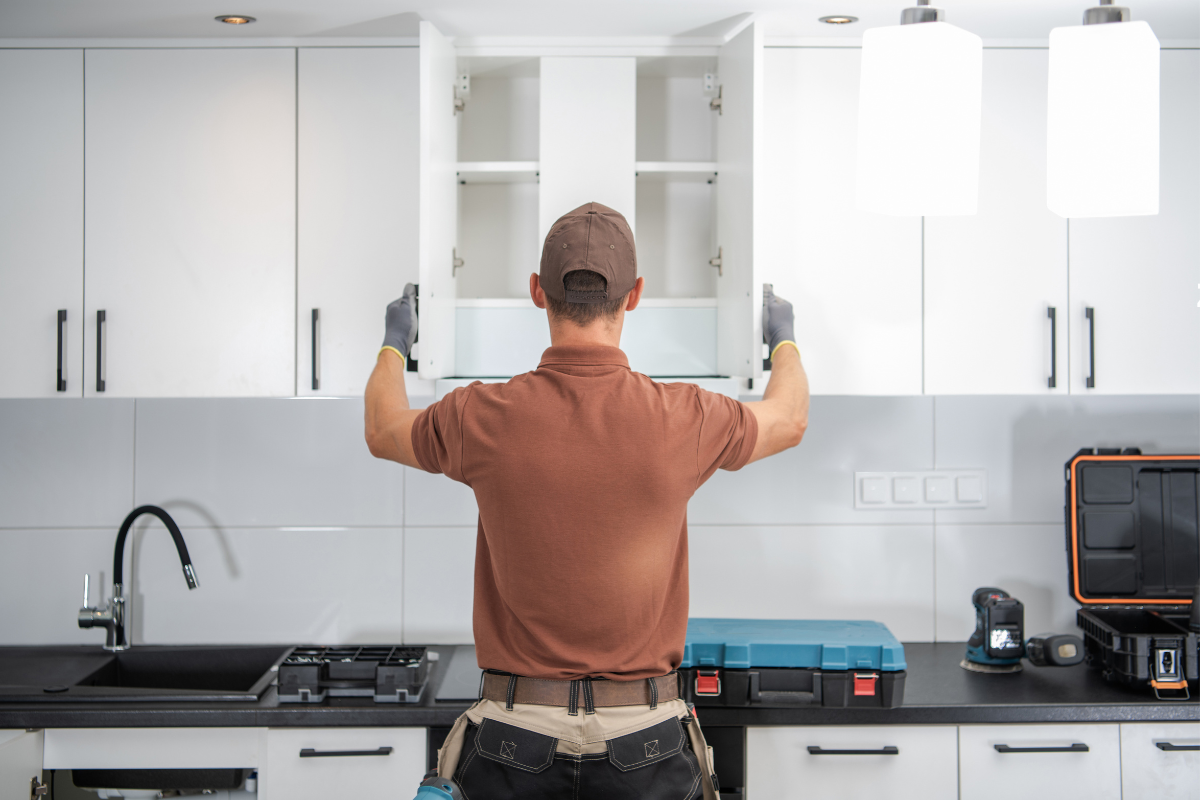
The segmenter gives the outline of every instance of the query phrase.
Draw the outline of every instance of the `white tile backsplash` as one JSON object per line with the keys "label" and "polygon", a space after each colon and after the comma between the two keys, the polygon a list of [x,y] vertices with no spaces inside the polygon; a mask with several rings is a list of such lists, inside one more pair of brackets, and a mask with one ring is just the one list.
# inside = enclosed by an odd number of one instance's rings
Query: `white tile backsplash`
{"label": "white tile backsplash", "polygon": [[[76,628],[82,573],[109,589],[113,540],[122,518],[136,501],[163,503],[183,524],[202,588],[187,592],[170,539],[159,527],[137,535],[129,550],[136,602],[133,634],[147,642],[470,642],[477,509],[471,489],[442,477],[373,460],[363,444],[361,399],[0,401],[0,603],[22,610],[0,622],[0,644],[101,642],[103,633]],[[1062,464],[1081,446],[1138,446],[1149,452],[1200,452],[1200,398],[1196,397],[813,397],[810,426],[801,447],[733,473],[719,472],[689,503],[693,616],[876,618],[905,640],[964,640],[972,628],[971,591],[991,583],[1009,591],[1026,603],[1028,632],[1072,630],[1075,606],[1068,595],[1062,525]],[[854,472],[919,472],[986,469],[987,508],[967,511],[855,510]]]}

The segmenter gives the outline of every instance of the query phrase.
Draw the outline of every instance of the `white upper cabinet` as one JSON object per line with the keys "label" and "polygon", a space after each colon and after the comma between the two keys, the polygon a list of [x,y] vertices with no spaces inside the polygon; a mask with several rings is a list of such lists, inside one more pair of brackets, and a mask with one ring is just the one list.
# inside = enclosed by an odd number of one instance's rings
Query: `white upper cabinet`
{"label": "white upper cabinet", "polygon": [[350,48],[301,48],[298,53],[298,123],[297,338],[296,357],[299,395],[361,396],[381,345],[386,304],[400,296],[406,282],[418,282],[419,191],[418,52],[416,48],[358,47]]}
{"label": "white upper cabinet", "polygon": [[1200,311],[1197,307],[1197,285],[1200,281],[1200,51],[1180,49],[1161,52],[1161,144],[1160,213],[1156,216],[1070,220],[1070,351],[1071,393],[1138,394],[1200,393]]}
{"label": "white upper cabinet", "polygon": [[0,397],[82,397],[83,384],[83,54],[81,50],[29,49],[0,51],[0,251]]}
{"label": "white upper cabinet", "polygon": [[455,319],[457,288],[455,263],[458,221],[457,181],[458,117],[455,101],[456,54],[452,43],[429,22],[419,24],[419,185],[420,221],[418,240],[419,289],[419,341],[415,350],[420,379],[436,379],[455,375]]}
{"label": "white upper cabinet", "polygon": [[909,395],[922,393],[921,220],[857,211],[855,204],[855,187],[860,54],[859,48],[771,48],[766,51],[763,153],[756,218],[761,246],[757,252],[760,280],[774,285],[775,293],[794,303],[797,339],[814,395]]}
{"label": "white upper cabinet", "polygon": [[[1046,116],[1048,52],[1044,49],[986,49],[983,64],[983,99],[978,212],[975,216],[926,218],[925,223],[925,393],[930,394],[1038,394],[1067,392],[1067,222],[1046,208]],[[935,151],[930,168],[937,168]]]}
{"label": "white upper cabinet", "polygon": [[86,395],[155,397],[176,396],[279,396],[295,394],[296,50],[283,48],[101,49],[86,52],[86,235],[85,388]]}

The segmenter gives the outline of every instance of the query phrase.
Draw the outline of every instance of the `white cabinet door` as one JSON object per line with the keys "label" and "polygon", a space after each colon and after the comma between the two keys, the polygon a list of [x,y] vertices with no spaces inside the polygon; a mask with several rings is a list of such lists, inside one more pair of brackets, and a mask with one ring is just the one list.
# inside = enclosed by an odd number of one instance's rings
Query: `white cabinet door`
{"label": "white cabinet door", "polygon": [[454,103],[454,82],[458,70],[454,45],[429,22],[420,22],[419,27],[419,199],[420,206],[419,253],[419,341],[415,350],[420,379],[434,379],[455,375],[455,316],[457,291],[454,262],[457,233],[457,155],[458,121]]}
{"label": "white cabinet door", "polygon": [[43,754],[43,733],[40,729],[36,731],[16,730],[0,730],[0,797],[9,798],[25,798],[32,797],[32,788],[41,781]]}
{"label": "white cabinet door", "polygon": [[1116,724],[1103,725],[1022,725],[964,726],[959,728],[960,791],[962,800],[1007,800],[1020,795],[1030,787],[1036,787],[1038,795],[1046,797],[1106,799],[1119,800],[1121,795],[1120,733]]}
{"label": "white cabinet door", "polygon": [[957,796],[957,744],[954,726],[888,726],[872,727],[767,727],[747,729],[746,789],[748,797],[787,800],[872,800],[885,796],[899,800],[954,800]]}
{"label": "white cabinet door", "polygon": [[722,103],[717,125],[717,240],[723,262],[717,281],[717,368],[720,375],[754,378],[762,376],[762,341],[761,320],[763,256],[760,245],[765,199],[768,203],[759,175],[764,171],[764,62],[761,26],[754,22],[719,49],[718,66]]}
{"label": "white cabinet door", "polygon": [[44,764],[45,769],[107,769],[112,768],[157,769],[262,768],[266,730],[259,728],[52,728],[45,731]]}
{"label": "white cabinet door", "polygon": [[1156,724],[1121,724],[1122,800],[1200,800],[1200,723],[1160,723]]}
{"label": "white cabinet door", "polygon": [[[361,396],[379,351],[386,304],[400,296],[406,282],[416,282],[419,226],[417,48],[301,48],[298,53],[298,106],[297,395]],[[315,338],[313,311],[317,312]]]}
{"label": "white cabinet door", "polygon": [[0,397],[82,397],[83,265],[83,54],[81,50],[18,49],[0,51],[0,182]]}
{"label": "white cabinet door", "polygon": [[[86,395],[98,395],[97,360],[102,360],[103,396],[282,396],[295,392],[295,50],[283,48],[194,49],[99,49],[86,52],[86,313],[85,317]],[[97,312],[105,311],[101,346],[97,348]]]}
{"label": "white cabinet door", "polygon": [[269,729],[267,736],[266,766],[259,771],[259,800],[325,800],[336,797],[358,797],[367,798],[408,797],[415,794],[426,770],[426,750],[427,732],[425,728],[378,728]]}
{"label": "white cabinet door", "polygon": [[776,293],[794,303],[797,338],[814,395],[910,395],[922,392],[921,220],[861,212],[855,206],[855,185],[860,49],[770,48],[765,57],[765,107],[761,205],[755,208],[762,246],[757,253],[760,280],[773,284]]}
{"label": "white cabinet door", "polygon": [[[1070,220],[1070,333],[1071,389],[1072,393],[1137,394],[1200,392],[1200,312],[1197,308],[1197,285],[1200,279],[1200,131],[1200,50],[1163,50],[1161,56],[1161,145],[1160,212],[1157,216]],[[1086,308],[1094,309],[1094,351],[1086,313]],[[1088,376],[1094,376],[1094,388],[1087,385]]]}
{"label": "white cabinet door", "polygon": [[[1067,222],[1046,208],[1046,97],[1048,51],[1044,49],[989,49],[984,51],[984,82],[978,214],[972,216],[925,219],[925,393],[930,394],[1042,394],[1067,392]],[[1052,307],[1056,318],[1052,325],[1047,313]],[[1048,386],[1053,373],[1055,387]]]}

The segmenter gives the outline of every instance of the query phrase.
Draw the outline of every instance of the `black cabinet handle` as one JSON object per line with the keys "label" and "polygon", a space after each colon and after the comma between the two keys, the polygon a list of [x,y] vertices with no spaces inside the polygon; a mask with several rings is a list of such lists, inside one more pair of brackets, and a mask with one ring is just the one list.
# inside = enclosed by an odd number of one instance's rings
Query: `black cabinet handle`
{"label": "black cabinet handle", "polygon": [[67,310],[61,309],[57,311],[57,374],[56,391],[62,392],[66,391],[67,386],[63,374],[64,348],[64,328],[67,318]]}
{"label": "black cabinet handle", "polygon": [[97,311],[96,322],[96,392],[105,392],[105,384],[103,368],[103,337],[104,327],[106,320],[106,311],[102,309]]}
{"label": "black cabinet handle", "polygon": [[1011,747],[1006,744],[998,744],[994,745],[994,749],[1000,753],[1031,753],[1054,752],[1089,752],[1089,747],[1083,743],[1075,743],[1070,745],[1061,747]]}
{"label": "black cabinet handle", "polygon": [[311,387],[314,391],[319,390],[318,351],[318,337],[319,309],[313,307],[311,315],[311,356],[312,372]]}
{"label": "black cabinet handle", "polygon": [[1200,751],[1200,744],[1196,745],[1178,745],[1168,742],[1156,742],[1155,744],[1158,749],[1166,752],[1189,751]]}
{"label": "black cabinet handle", "polygon": [[1051,331],[1051,373],[1048,379],[1048,388],[1056,388],[1056,354],[1057,350],[1056,341],[1056,307],[1050,306],[1047,311],[1047,315],[1050,321]]}
{"label": "black cabinet handle", "polygon": [[1085,307],[1085,315],[1089,325],[1089,374],[1086,380],[1086,384],[1087,388],[1095,388],[1095,343],[1094,338],[1095,328],[1094,307]]}
{"label": "black cabinet handle", "polygon": [[810,755],[899,755],[899,748],[895,746],[885,746],[880,749],[824,749],[819,746],[808,746],[807,749]]}
{"label": "black cabinet handle", "polygon": [[346,757],[381,756],[390,756],[393,751],[393,747],[387,746],[385,747],[380,747],[375,750],[343,750],[339,751],[317,750],[310,748],[301,749],[299,753],[300,758]]}

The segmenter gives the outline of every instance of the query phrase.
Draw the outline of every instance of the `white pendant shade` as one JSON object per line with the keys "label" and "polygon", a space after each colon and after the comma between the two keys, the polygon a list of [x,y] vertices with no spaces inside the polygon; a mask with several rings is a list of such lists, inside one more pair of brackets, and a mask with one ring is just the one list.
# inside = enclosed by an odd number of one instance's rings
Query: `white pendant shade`
{"label": "white pendant shade", "polygon": [[1146,22],[1138,21],[1055,28],[1050,33],[1048,101],[1047,180],[1047,201],[1050,211],[1070,218],[1149,215],[1159,213],[1159,42]]}
{"label": "white pendant shade", "polygon": [[945,22],[929,22],[869,29],[863,35],[858,134],[857,204],[860,209],[892,215],[971,215],[977,210],[982,79],[982,39]]}

